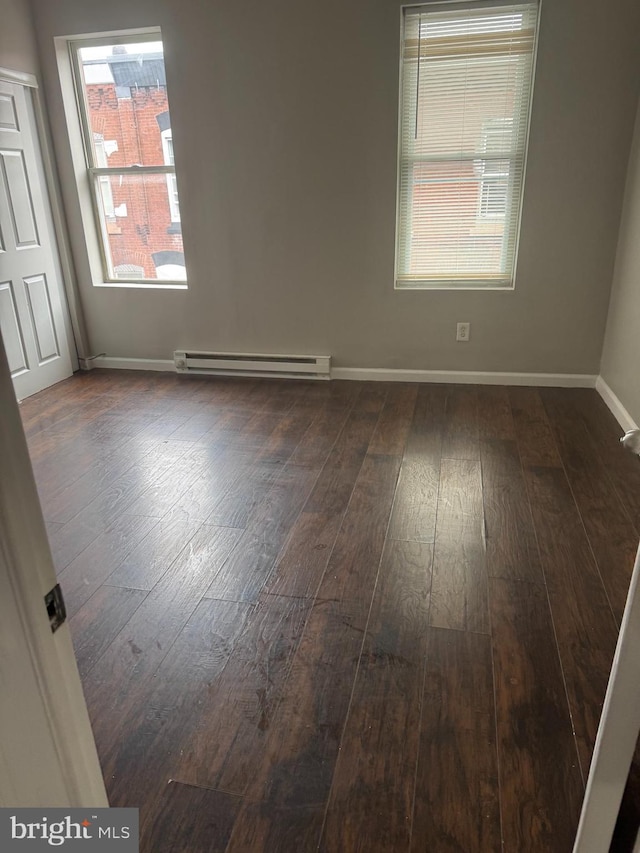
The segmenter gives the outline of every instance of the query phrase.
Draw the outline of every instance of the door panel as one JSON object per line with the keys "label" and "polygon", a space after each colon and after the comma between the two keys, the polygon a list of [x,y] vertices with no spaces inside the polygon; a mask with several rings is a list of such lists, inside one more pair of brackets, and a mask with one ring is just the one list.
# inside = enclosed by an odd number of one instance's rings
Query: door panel
{"label": "door panel", "polygon": [[2,169],[2,178],[7,198],[16,248],[22,248],[39,246],[39,242],[33,206],[33,202],[24,159],[23,151],[0,151],[0,162]]}
{"label": "door panel", "polygon": [[42,162],[37,136],[30,90],[19,85],[0,81],[0,235],[0,328],[5,344],[17,397],[24,398],[72,374],[72,368],[65,324],[65,306],[60,269]]}
{"label": "door panel", "polygon": [[10,93],[0,92],[0,129],[19,131],[19,128],[14,96]]}
{"label": "door panel", "polygon": [[20,329],[20,325],[11,282],[0,282],[0,325],[12,378],[28,370],[26,353]]}
{"label": "door panel", "polygon": [[35,340],[38,353],[39,364],[41,365],[60,355],[51,306],[50,297],[46,276],[39,275],[24,279],[31,318],[35,335]]}

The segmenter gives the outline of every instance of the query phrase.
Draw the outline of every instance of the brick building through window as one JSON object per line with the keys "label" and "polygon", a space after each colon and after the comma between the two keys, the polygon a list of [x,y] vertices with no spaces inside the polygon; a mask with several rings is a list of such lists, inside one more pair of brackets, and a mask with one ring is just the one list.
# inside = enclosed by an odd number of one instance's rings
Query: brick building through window
{"label": "brick building through window", "polygon": [[[89,129],[92,136],[96,166],[112,168],[139,166],[173,166],[173,146],[163,53],[154,51],[128,52],[134,46],[112,45],[109,55],[91,59],[89,51],[81,57]],[[108,262],[114,278],[186,280],[177,188],[175,174],[129,172],[128,174],[101,176],[98,203],[101,208],[105,247],[110,255]]]}

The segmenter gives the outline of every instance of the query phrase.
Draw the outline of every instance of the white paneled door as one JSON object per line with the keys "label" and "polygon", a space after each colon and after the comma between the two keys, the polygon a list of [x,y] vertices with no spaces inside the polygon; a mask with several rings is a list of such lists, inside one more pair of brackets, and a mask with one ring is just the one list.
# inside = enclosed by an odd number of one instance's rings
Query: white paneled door
{"label": "white paneled door", "polygon": [[17,397],[21,399],[71,375],[72,367],[64,313],[66,309],[45,177],[30,90],[18,84],[0,81],[0,328]]}

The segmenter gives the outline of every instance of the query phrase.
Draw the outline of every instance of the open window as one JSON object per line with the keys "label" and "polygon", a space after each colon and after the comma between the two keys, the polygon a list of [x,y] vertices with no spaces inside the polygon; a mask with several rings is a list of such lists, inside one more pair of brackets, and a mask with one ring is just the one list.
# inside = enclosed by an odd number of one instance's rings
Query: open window
{"label": "open window", "polygon": [[98,241],[103,283],[174,284],[186,285],[185,263],[160,270],[153,258],[163,253],[184,258],[178,192],[163,49],[160,32],[130,34],[71,40],[70,47],[78,116],[83,138],[84,159],[94,221],[85,221],[88,243]]}

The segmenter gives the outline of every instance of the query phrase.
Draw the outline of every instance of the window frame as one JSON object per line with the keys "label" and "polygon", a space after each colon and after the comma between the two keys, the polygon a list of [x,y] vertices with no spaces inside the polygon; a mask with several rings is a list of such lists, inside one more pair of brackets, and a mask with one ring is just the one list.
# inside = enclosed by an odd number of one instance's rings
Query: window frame
{"label": "window frame", "polygon": [[[115,217],[115,210],[110,182],[108,178],[102,177],[98,181],[104,188],[101,192],[100,196],[103,200],[104,213],[106,218],[110,219]],[[107,158],[104,135],[93,132],[93,148],[97,151],[102,151],[102,157],[95,158],[99,160],[103,159],[106,164]],[[105,196],[108,198],[108,204],[104,204]],[[100,139],[95,138],[100,135]]]}
{"label": "window frame", "polygon": [[166,177],[170,212],[171,224],[177,224],[181,223],[179,203],[179,194],[177,188],[177,181],[175,173],[175,165],[173,147],[173,138],[171,126],[161,132],[161,141],[165,165],[172,166],[174,170],[173,173],[168,173]]}
{"label": "window frame", "polygon": [[[502,123],[512,121],[508,119],[489,119],[485,124],[482,131],[482,145],[478,158],[478,172],[480,180],[478,208],[478,219],[482,221],[500,219],[506,214],[511,186],[511,174],[508,166],[506,171],[501,170],[500,165],[510,160],[500,157],[496,160],[491,153],[490,139],[492,135],[498,135],[500,132],[499,128]],[[506,178],[507,183],[504,189],[504,197],[501,201],[501,205],[504,209],[504,213],[497,213],[491,209],[494,203],[491,198],[496,187],[495,179]]]}
{"label": "window frame", "polygon": [[[400,6],[399,72],[398,93],[397,132],[396,210],[394,252],[394,290],[406,292],[444,290],[449,292],[464,291],[512,292],[515,288],[517,272],[523,206],[525,190],[535,84],[540,24],[543,0],[422,0],[422,2],[405,3]],[[407,157],[403,151],[403,134],[404,52],[406,11],[420,9],[426,11],[445,8],[465,10],[526,5],[531,2],[536,2],[537,11],[532,51],[531,70],[524,145],[522,184],[519,201],[515,239],[513,271],[508,283],[487,283],[471,278],[455,281],[444,276],[440,279],[401,280],[399,274],[401,256],[406,255],[407,247],[401,240],[401,180],[403,164]],[[480,212],[480,191],[478,205],[478,221],[491,221],[492,217],[481,217]],[[507,194],[511,194],[512,188],[510,179]],[[483,160],[481,155],[469,159]]]}
{"label": "window frame", "polygon": [[[83,224],[90,254],[94,237],[100,260],[101,281],[94,281],[94,285],[167,289],[187,289],[187,278],[166,280],[154,278],[139,278],[123,279],[115,274],[115,264],[110,263],[108,253],[107,215],[103,208],[100,187],[105,178],[125,175],[138,176],[149,174],[166,176],[171,225],[175,224],[173,217],[172,197],[169,189],[172,178],[177,192],[177,181],[175,165],[160,164],[151,166],[140,165],[111,167],[102,167],[96,161],[93,143],[93,132],[90,126],[86,93],[81,66],[80,51],[85,48],[159,42],[163,43],[163,62],[164,58],[164,44],[160,27],[76,36],[64,39],[68,57],[77,125],[81,139],[83,164],[86,181],[86,187],[92,211],[92,223],[83,215]],[[89,225],[94,225],[93,234],[88,233]],[[163,160],[165,151],[164,139],[162,140]]]}

